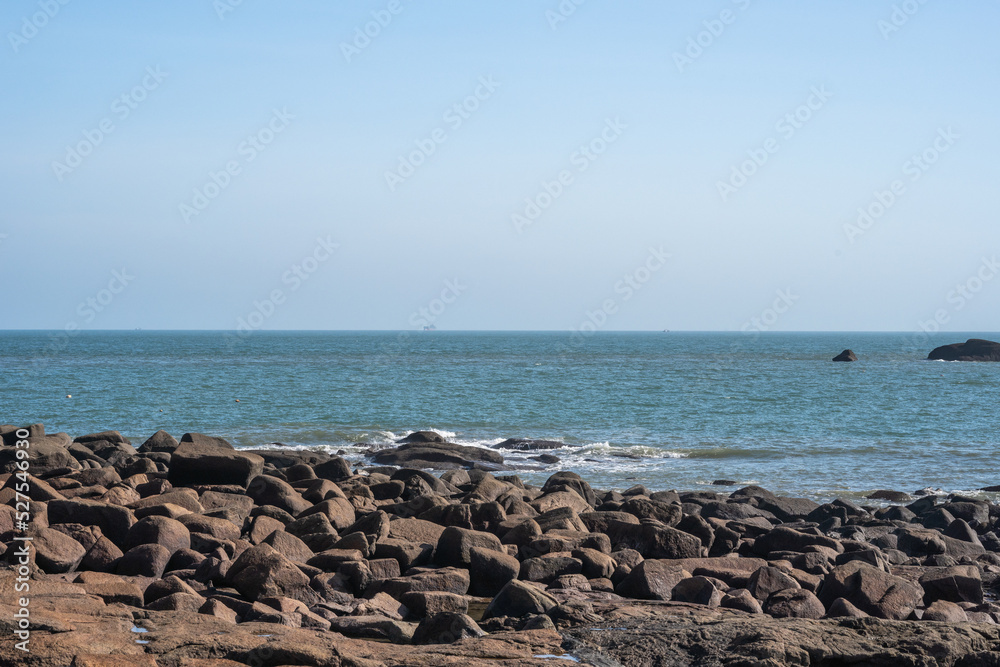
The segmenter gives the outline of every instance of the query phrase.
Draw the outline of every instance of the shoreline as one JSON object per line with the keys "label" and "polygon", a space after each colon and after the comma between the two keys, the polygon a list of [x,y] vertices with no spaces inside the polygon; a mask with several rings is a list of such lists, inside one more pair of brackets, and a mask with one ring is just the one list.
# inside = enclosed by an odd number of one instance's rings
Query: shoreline
{"label": "shoreline", "polygon": [[[560,657],[583,664],[805,664],[864,656],[876,664],[921,664],[917,658],[949,665],[994,664],[1000,653],[1000,506],[989,500],[959,496],[885,497],[861,505],[843,499],[825,503],[776,495],[758,486],[719,486],[719,492],[662,490],[637,486],[619,491],[598,489],[573,472],[552,473],[543,484],[526,484],[495,450],[450,444],[434,432],[414,432],[361,467],[322,452],[294,449],[238,450],[223,438],[188,432],[178,440],[162,430],[136,446],[115,431],[78,436],[48,435],[39,424],[23,429],[1,426],[4,510],[0,514],[6,570],[0,572],[0,623],[9,637],[16,631],[19,548],[30,536],[30,656],[6,642],[0,648],[5,664],[62,665],[126,659],[162,666],[212,658],[233,661],[219,664],[468,665],[544,665]],[[30,496],[30,525],[18,525],[18,492]],[[426,467],[450,467],[432,475]]]}

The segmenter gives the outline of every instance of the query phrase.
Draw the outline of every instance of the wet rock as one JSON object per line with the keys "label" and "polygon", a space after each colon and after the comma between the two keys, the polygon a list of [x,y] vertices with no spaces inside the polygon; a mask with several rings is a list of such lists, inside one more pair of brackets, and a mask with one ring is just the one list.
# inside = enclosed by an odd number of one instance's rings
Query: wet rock
{"label": "wet rock", "polygon": [[565,443],[550,440],[521,438],[509,438],[494,446],[491,446],[495,449],[502,449],[522,451],[529,451],[555,449],[563,448],[567,446]]}
{"label": "wet rock", "polygon": [[878,490],[866,496],[867,499],[880,500],[884,500],[892,502],[910,502],[913,498],[904,492],[889,490]]}
{"label": "wet rock", "polygon": [[854,352],[850,349],[846,349],[832,359],[835,362],[853,362],[858,360],[858,359]]}

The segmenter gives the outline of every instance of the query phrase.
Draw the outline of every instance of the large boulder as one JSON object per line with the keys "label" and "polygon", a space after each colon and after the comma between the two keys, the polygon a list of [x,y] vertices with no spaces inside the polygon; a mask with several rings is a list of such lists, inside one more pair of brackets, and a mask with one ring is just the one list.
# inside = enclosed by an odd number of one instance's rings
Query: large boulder
{"label": "large boulder", "polygon": [[128,531],[135,522],[135,518],[131,510],[121,506],[83,499],[51,500],[47,505],[47,516],[49,524],[72,523],[98,527],[105,536],[118,546],[123,545]]}
{"label": "large boulder", "polygon": [[45,572],[49,574],[58,574],[72,571],[78,566],[86,554],[86,550],[78,541],[59,531],[49,528],[41,528],[33,538],[32,543],[34,548],[37,565]]}
{"label": "large boulder", "polygon": [[982,605],[984,597],[981,574],[979,568],[974,565],[957,565],[950,567],[930,569],[920,577],[919,582],[924,590],[924,602],[929,605],[938,600],[944,600],[955,603],[968,602]]}
{"label": "large boulder", "polygon": [[448,527],[442,532],[437,544],[434,555],[434,559],[437,564],[444,566],[452,566],[468,568],[472,561],[471,552],[473,548],[481,548],[503,553],[506,553],[504,548],[499,538],[490,533],[455,527]]}
{"label": "large boulder", "polygon": [[281,509],[294,516],[313,507],[312,503],[304,499],[301,494],[285,481],[269,475],[258,475],[251,480],[247,487],[247,495],[252,498],[257,505],[270,505]]}
{"label": "large boulder", "polygon": [[643,560],[627,574],[615,589],[616,593],[624,597],[636,599],[662,600],[669,601],[672,597],[672,591],[679,582],[691,576],[682,566],[675,564],[668,560]]}
{"label": "large boulder", "polygon": [[557,600],[542,590],[530,584],[516,580],[512,580],[496,595],[487,607],[483,615],[484,619],[506,616],[518,618],[528,615],[543,614],[557,606]]}
{"label": "large boulder", "polygon": [[442,442],[414,442],[394,448],[376,451],[371,455],[372,461],[380,465],[392,465],[404,467],[441,469],[473,467],[474,463],[482,463],[499,465],[503,463],[502,455],[490,449]]}
{"label": "large boulder", "polygon": [[[262,472],[264,463],[263,458],[253,453],[239,451],[216,444],[207,444],[201,441],[190,442],[183,440],[171,455],[168,480],[176,486],[211,485],[237,485],[245,488],[249,482]],[[193,434],[185,434],[185,438]]]}
{"label": "large boulder", "polygon": [[842,598],[867,614],[881,618],[893,620],[905,620],[921,602],[925,592],[920,586],[900,577],[896,577],[866,563],[856,560],[836,567],[825,577],[820,593],[820,599],[828,609],[837,598]]}
{"label": "large boulder", "polygon": [[985,361],[1000,362],[1000,343],[981,339],[969,339],[964,343],[956,343],[937,347],[930,352],[927,358],[929,360],[960,361]]}
{"label": "large boulder", "polygon": [[309,578],[291,561],[267,544],[261,544],[245,550],[230,567],[226,574],[226,581],[237,589],[243,596],[252,601],[269,597],[290,597],[311,605],[319,601],[319,596],[309,587]]}

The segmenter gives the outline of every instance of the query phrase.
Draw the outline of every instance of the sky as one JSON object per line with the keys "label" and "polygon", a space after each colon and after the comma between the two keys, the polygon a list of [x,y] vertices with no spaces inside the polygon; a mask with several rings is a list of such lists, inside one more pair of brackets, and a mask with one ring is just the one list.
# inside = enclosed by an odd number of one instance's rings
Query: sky
{"label": "sky", "polygon": [[993,2],[724,0],[685,3],[624,0],[278,2],[274,0],[180,0],[170,3],[63,0],[6,0],[0,13],[0,329],[388,329],[515,330],[1000,331],[1000,228],[997,224],[1000,126],[997,122],[1000,6]]}

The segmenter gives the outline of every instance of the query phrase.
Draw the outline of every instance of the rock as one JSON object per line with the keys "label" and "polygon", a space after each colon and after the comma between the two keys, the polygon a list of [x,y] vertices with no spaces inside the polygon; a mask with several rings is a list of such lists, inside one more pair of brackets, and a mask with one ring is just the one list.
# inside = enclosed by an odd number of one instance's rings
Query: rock
{"label": "rock", "polygon": [[528,581],[533,581],[547,584],[564,575],[571,574],[579,574],[582,570],[582,562],[578,559],[570,557],[546,556],[542,557],[530,558],[521,562],[519,578]]}
{"label": "rock", "polygon": [[843,552],[844,548],[838,541],[825,536],[804,533],[784,526],[778,526],[755,540],[753,548],[754,553],[764,556],[772,552],[779,551],[804,552],[807,547],[819,546],[831,549],[839,553]]}
{"label": "rock", "polygon": [[826,615],[831,618],[867,618],[870,616],[856,607],[844,598],[837,598],[830,604]]}
{"label": "rock", "polygon": [[98,527],[105,536],[117,545],[122,545],[129,530],[135,522],[135,518],[131,510],[120,506],[106,504],[91,500],[77,499],[51,501],[47,505],[47,515],[49,524],[74,523]]}
{"label": "rock", "polygon": [[722,597],[719,606],[723,608],[732,609],[754,614],[758,614],[763,613],[761,605],[748,589],[732,589]]}
{"label": "rock", "polygon": [[580,560],[582,564],[582,574],[589,579],[598,579],[605,578],[610,579],[616,568],[616,564],[613,558],[606,554],[594,549],[588,548],[572,549],[571,556]]}
{"label": "rock", "polygon": [[168,433],[161,429],[148,438],[138,449],[139,453],[160,452],[172,453],[179,445],[178,441]]}
{"label": "rock", "polygon": [[629,598],[655,600],[670,600],[674,587],[682,580],[691,576],[689,572],[667,560],[644,560],[634,567],[622,581],[616,586],[615,591],[618,595]]}
{"label": "rock", "polygon": [[682,511],[679,505],[652,500],[645,498],[631,498],[622,504],[620,511],[629,513],[641,519],[648,518],[655,519],[670,527],[678,526],[682,517]]}
{"label": "rock", "polygon": [[606,532],[611,542],[613,549],[618,550],[625,548],[633,549],[642,554],[644,558],[659,559],[695,558],[702,555],[702,542],[695,536],[645,519],[638,528],[634,525],[614,522],[607,525]]}
{"label": "rock", "polygon": [[169,562],[172,553],[160,544],[150,543],[136,546],[126,551],[117,564],[116,570],[118,574],[128,576],[137,576],[158,578],[162,576]]}
{"label": "rock", "polygon": [[912,500],[911,496],[901,491],[885,490],[878,490],[866,496],[867,499],[880,500],[886,500],[892,502],[908,502]]}
{"label": "rock", "polygon": [[495,449],[503,449],[521,451],[529,451],[553,449],[560,449],[568,446],[564,443],[550,440],[519,438],[509,438],[494,446],[491,446]]}
{"label": "rock", "polygon": [[190,444],[201,447],[212,447],[227,450],[234,450],[233,445],[223,438],[219,437],[211,436],[199,433],[183,433],[179,445]]}
{"label": "rock", "polygon": [[416,431],[396,440],[396,444],[425,443],[442,443],[446,442],[445,438],[436,432],[430,431]]}
{"label": "rock", "polygon": [[801,618],[818,619],[823,617],[826,613],[824,606],[816,596],[810,591],[801,589],[785,589],[774,593],[768,597],[763,606],[764,612],[775,618]]}
{"label": "rock", "polygon": [[960,361],[1000,361],[1000,343],[981,339],[969,339],[964,343],[958,343],[937,347],[930,352],[927,358],[929,360]]}
{"label": "rock", "polygon": [[314,555],[313,551],[299,538],[282,530],[275,530],[258,544],[266,544],[270,546],[290,560],[297,563],[305,563],[311,559]]}
{"label": "rock", "polygon": [[135,523],[129,530],[124,541],[123,548],[126,552],[134,547],[145,544],[158,544],[164,547],[171,556],[180,549],[187,549],[191,547],[191,535],[187,527],[179,521],[163,516],[148,516]]}
{"label": "rock", "polygon": [[32,544],[35,554],[36,562],[46,573],[55,574],[70,572],[78,566],[86,554],[84,547],[76,540],[59,531],[49,528],[41,528],[33,537]]}
{"label": "rock", "polygon": [[893,620],[906,619],[921,602],[924,592],[921,587],[905,579],[891,575],[860,561],[853,561],[833,569],[825,578],[820,593],[820,599],[828,606],[835,600],[842,597],[862,611],[875,617]]}
{"label": "rock", "polygon": [[234,485],[246,487],[250,481],[262,473],[264,459],[256,454],[233,450],[231,445],[227,448],[219,444],[207,444],[201,439],[209,436],[203,436],[195,442],[184,440],[193,434],[186,434],[171,455],[168,480],[175,486],[208,485]]}
{"label": "rock", "polygon": [[507,616],[519,618],[532,614],[543,614],[547,612],[558,604],[557,600],[543,591],[527,583],[514,580],[504,586],[487,607],[483,615],[483,619]]}
{"label": "rock", "polygon": [[434,561],[438,564],[444,566],[452,566],[468,568],[471,562],[471,549],[477,547],[494,551],[505,553],[504,548],[499,538],[490,533],[455,527],[449,527],[443,531],[438,541],[434,554]]}
{"label": "rock", "polygon": [[257,475],[247,485],[247,495],[253,499],[258,505],[272,505],[287,512],[293,516],[297,516],[303,511],[312,509],[313,505],[306,500],[288,483],[269,475]]}
{"label": "rock", "polygon": [[313,466],[313,471],[318,478],[326,479],[334,482],[338,482],[347,479],[351,477],[351,471],[347,462],[342,458],[337,456],[323,463]]}
{"label": "rock", "polygon": [[919,584],[924,588],[923,601],[928,605],[938,600],[944,600],[957,603],[962,602],[970,602],[976,604],[983,604],[984,596],[981,574],[979,568],[974,565],[957,565],[950,567],[930,569],[919,578]]}
{"label": "rock", "polygon": [[477,462],[492,464],[503,464],[503,457],[499,453],[490,449],[442,442],[416,442],[412,444],[404,444],[395,448],[376,451],[371,456],[372,460],[379,465],[393,465],[405,467],[442,469],[452,467],[468,468]]}
{"label": "rock", "polygon": [[261,544],[245,550],[229,569],[226,575],[226,581],[232,585],[247,599],[253,601],[263,597],[290,597],[301,601],[309,605],[315,604],[319,598],[309,586],[309,578],[287,558],[273,549],[270,545]]}
{"label": "rock", "polygon": [[404,594],[401,601],[415,618],[421,618],[444,612],[467,614],[470,600],[465,596],[445,592],[431,591],[413,591]]}
{"label": "rock", "polygon": [[124,554],[119,547],[112,542],[105,536],[101,535],[95,543],[87,552],[81,562],[81,566],[85,569],[101,572],[111,572],[116,568],[117,564]]}
{"label": "rock", "polygon": [[969,621],[968,616],[963,608],[952,602],[945,600],[935,600],[923,613],[922,620],[929,621],[936,621],[956,623]]}
{"label": "rock", "polygon": [[357,518],[353,505],[344,498],[334,497],[323,501],[301,511],[298,516],[302,518],[317,514],[325,515],[334,529],[338,531],[345,530],[354,524]]}
{"label": "rock", "polygon": [[418,624],[389,619],[383,616],[368,615],[370,616],[355,616],[332,618],[330,629],[336,633],[340,633],[349,637],[357,637],[401,644],[410,644]]}
{"label": "rock", "polygon": [[751,574],[748,580],[747,588],[755,598],[763,603],[773,594],[779,591],[790,589],[797,589],[801,588],[800,584],[794,579],[776,567],[766,566],[758,569]]}
{"label": "rock", "polygon": [[482,636],[486,634],[471,617],[463,613],[449,612],[440,612],[424,619],[417,627],[413,634],[412,640],[414,644],[450,644],[463,639]]}
{"label": "rock", "polygon": [[671,600],[679,602],[685,602],[713,607],[719,607],[724,594],[717,588],[711,580],[703,576],[692,576],[678,582],[671,591]]}
{"label": "rock", "polygon": [[521,569],[521,565],[516,558],[496,549],[479,547],[471,547],[469,551],[470,593],[477,596],[494,597],[510,581],[518,578]]}
{"label": "rock", "polygon": [[444,568],[426,569],[413,573],[408,576],[388,579],[380,583],[379,588],[396,599],[400,599],[409,592],[429,592],[436,591],[464,595],[468,592],[470,584],[469,572],[464,569],[445,567]]}
{"label": "rock", "polygon": [[846,349],[840,353],[840,354],[833,358],[833,361],[838,362],[850,362],[857,361],[858,359],[854,352],[850,349]]}

